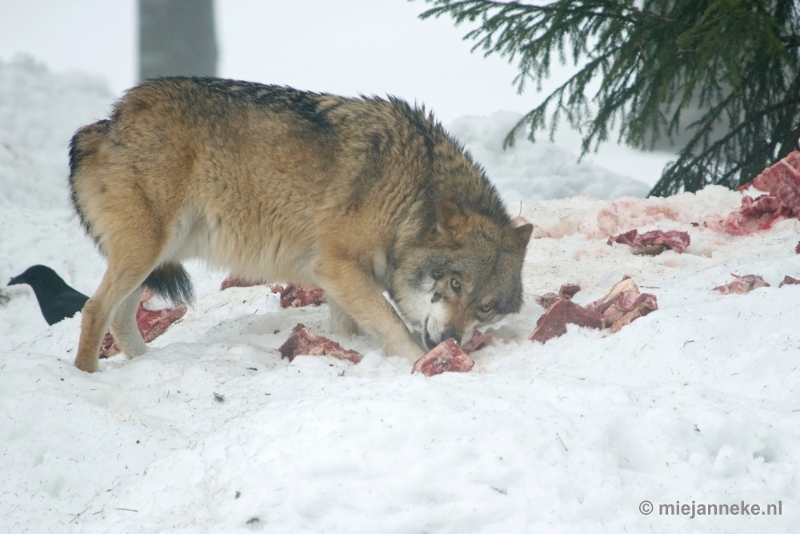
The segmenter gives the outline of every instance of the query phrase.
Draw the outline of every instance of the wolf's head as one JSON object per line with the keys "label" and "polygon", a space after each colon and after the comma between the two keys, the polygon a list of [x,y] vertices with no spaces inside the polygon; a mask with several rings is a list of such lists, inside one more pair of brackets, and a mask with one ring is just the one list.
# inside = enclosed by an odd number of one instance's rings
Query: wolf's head
{"label": "wolf's head", "polygon": [[450,337],[461,343],[474,327],[493,323],[509,313],[518,313],[522,303],[521,271],[527,246],[532,230],[532,224],[515,227],[510,223],[501,226],[483,215],[463,211],[457,204],[440,197],[436,202],[436,225],[425,234],[420,245],[404,248],[393,257],[389,281],[390,293],[407,321],[421,328],[424,341],[429,349]]}

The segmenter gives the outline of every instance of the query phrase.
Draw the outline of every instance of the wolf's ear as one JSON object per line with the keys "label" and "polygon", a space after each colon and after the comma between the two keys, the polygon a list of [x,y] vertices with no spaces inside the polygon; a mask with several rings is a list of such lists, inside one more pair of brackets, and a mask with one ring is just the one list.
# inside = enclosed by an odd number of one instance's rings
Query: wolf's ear
{"label": "wolf's ear", "polygon": [[529,241],[532,234],[533,226],[530,222],[521,226],[514,228],[514,232],[520,245],[520,248],[525,248]]}
{"label": "wolf's ear", "polygon": [[436,206],[437,228],[439,232],[450,236],[457,241],[469,230],[469,221],[467,216],[457,204],[443,197],[438,197],[435,201]]}

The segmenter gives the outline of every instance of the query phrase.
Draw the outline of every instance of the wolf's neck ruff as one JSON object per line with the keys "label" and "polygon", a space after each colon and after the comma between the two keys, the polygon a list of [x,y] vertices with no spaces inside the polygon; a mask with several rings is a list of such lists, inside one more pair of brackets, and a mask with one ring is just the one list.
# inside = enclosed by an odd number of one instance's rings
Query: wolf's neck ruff
{"label": "wolf's neck ruff", "polygon": [[497,193],[481,169],[429,114],[396,98],[348,98],[253,83],[207,78],[164,78],[135,87],[117,102],[109,119],[81,128],[72,139],[70,153],[71,200],[86,230],[108,259],[108,269],[97,291],[86,304],[76,365],[85,371],[97,370],[97,348],[108,325],[129,358],[147,349],[135,328],[134,311],[143,284],[172,299],[190,299],[192,287],[180,262],[196,257],[247,278],[319,285],[328,293],[334,330],[352,334],[358,324],[381,341],[387,353],[417,359],[423,352],[382,293],[384,285],[409,323],[428,326],[423,337],[437,343],[446,337],[462,336],[474,326],[519,310],[522,295],[520,273],[531,225],[514,228]]}

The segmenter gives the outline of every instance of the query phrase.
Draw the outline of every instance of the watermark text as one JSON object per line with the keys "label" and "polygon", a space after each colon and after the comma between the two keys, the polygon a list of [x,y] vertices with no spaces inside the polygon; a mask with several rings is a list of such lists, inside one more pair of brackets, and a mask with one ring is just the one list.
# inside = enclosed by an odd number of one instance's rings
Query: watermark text
{"label": "watermark text", "polygon": [[685,516],[691,519],[704,516],[779,516],[783,513],[782,500],[776,503],[762,504],[747,503],[743,501],[736,503],[697,503],[693,501],[688,503],[677,501],[673,503],[661,503],[654,505],[651,501],[645,500],[639,504],[639,511],[644,515],[649,515],[655,512],[660,516]]}

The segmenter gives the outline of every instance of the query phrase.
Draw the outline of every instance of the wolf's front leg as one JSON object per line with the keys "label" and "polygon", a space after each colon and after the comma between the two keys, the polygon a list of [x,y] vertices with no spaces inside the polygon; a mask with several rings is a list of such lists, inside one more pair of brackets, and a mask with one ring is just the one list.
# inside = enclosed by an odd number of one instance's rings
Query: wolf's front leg
{"label": "wolf's front leg", "polygon": [[356,322],[329,294],[327,298],[330,310],[331,326],[332,331],[337,334],[346,336],[350,336],[357,333],[358,329],[358,326]]}
{"label": "wolf's front leg", "polygon": [[321,285],[341,310],[332,310],[332,319],[335,327],[344,326],[336,323],[342,316],[335,312],[343,312],[351,317],[367,331],[380,339],[387,355],[399,355],[408,358],[413,365],[424,353],[412,337],[406,325],[383,295],[372,274],[354,262],[343,259],[329,259],[317,268],[316,274]]}

